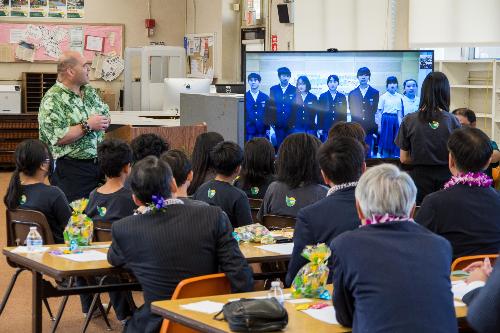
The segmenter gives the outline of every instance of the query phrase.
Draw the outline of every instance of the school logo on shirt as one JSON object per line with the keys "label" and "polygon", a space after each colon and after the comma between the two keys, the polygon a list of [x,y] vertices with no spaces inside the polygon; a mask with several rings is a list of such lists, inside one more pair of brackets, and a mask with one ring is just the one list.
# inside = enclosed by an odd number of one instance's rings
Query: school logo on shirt
{"label": "school logo on shirt", "polygon": [[251,187],[250,190],[252,195],[257,195],[259,192],[259,187]]}
{"label": "school logo on shirt", "polygon": [[26,195],[22,194],[24,195],[21,195],[20,201],[20,205],[22,205],[26,203],[27,199]]}
{"label": "school logo on shirt", "polygon": [[286,196],[286,205],[289,207],[293,207],[296,203],[296,198],[292,197],[290,197]]}
{"label": "school logo on shirt", "polygon": [[209,189],[207,194],[208,196],[208,198],[213,198],[215,196],[216,192],[216,190],[214,189]]}
{"label": "school logo on shirt", "polygon": [[435,130],[436,129],[439,127],[439,122],[437,121],[431,121],[433,122],[429,122],[429,126],[433,129]]}
{"label": "school logo on shirt", "polygon": [[99,216],[103,217],[105,216],[107,211],[106,207],[101,207],[97,206],[97,209]]}

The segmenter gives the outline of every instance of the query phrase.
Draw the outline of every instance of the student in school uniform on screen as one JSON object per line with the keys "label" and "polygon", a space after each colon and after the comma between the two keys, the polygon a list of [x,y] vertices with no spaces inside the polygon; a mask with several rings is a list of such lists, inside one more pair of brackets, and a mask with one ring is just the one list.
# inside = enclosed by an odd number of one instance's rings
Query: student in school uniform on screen
{"label": "student in school uniform on screen", "polygon": [[318,127],[320,140],[324,142],[327,138],[329,129],[336,123],[340,121],[347,121],[347,101],[345,95],[337,91],[339,83],[339,77],[336,75],[330,75],[327,80],[328,91],[321,94],[319,98]]}
{"label": "student in school uniform on screen", "polygon": [[378,152],[380,156],[385,158],[390,157],[395,157],[399,156],[399,149],[394,142],[401,122],[403,117],[403,96],[398,91],[398,82],[397,78],[393,76],[389,76],[386,81],[386,92],[380,96],[376,117],[376,121],[378,128],[378,132],[380,136],[378,148]]}
{"label": "student in school uniform on screen", "polygon": [[266,108],[265,117],[265,123],[273,127],[275,133],[276,139],[275,147],[279,147],[283,140],[289,133],[289,120],[291,113],[292,105],[295,99],[296,93],[296,87],[290,84],[289,82],[291,75],[291,71],[286,67],[282,67],[277,70],[280,83],[271,87],[270,90],[268,107]]}
{"label": "student in school uniform on screen", "polygon": [[261,76],[256,73],[250,73],[247,80],[250,88],[246,93],[245,100],[246,106],[245,110],[246,114],[246,141],[248,141],[255,137],[266,137],[266,132],[269,128],[264,122],[264,114],[266,106],[269,100],[269,96],[266,94],[260,91]]}
{"label": "student in school uniform on screen", "polygon": [[297,80],[297,91],[289,120],[290,133],[304,132],[316,136],[316,130],[317,102],[317,97],[310,92],[311,88],[311,84],[307,76],[300,76]]}
{"label": "student in school uniform on screen", "polygon": [[403,102],[404,112],[403,117],[411,113],[417,112],[419,108],[420,98],[417,94],[418,90],[418,85],[415,79],[406,79],[403,84]]}
{"label": "student in school uniform on screen", "polygon": [[368,84],[371,77],[371,71],[366,67],[360,67],[357,72],[357,77],[359,81],[359,86],[351,91],[348,96],[349,107],[352,121],[360,123],[366,131],[366,142],[369,147],[369,150],[367,154],[370,158],[374,153],[374,147],[377,134],[377,125],[375,122],[375,113],[376,115],[379,99],[379,91],[375,89]]}

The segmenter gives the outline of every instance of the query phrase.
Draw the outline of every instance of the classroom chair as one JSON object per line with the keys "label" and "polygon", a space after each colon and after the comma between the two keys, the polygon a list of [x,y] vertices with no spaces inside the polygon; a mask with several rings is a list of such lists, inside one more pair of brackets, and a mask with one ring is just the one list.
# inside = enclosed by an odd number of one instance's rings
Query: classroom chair
{"label": "classroom chair", "polygon": [[264,215],[263,218],[262,223],[266,228],[270,230],[274,229],[293,228],[295,227],[296,219],[297,218],[287,216],[273,215]]}
{"label": "classroom chair", "polygon": [[[211,274],[182,280],[177,286],[172,296],[171,300],[186,298],[210,296],[227,294],[231,294],[231,288],[229,280],[224,273],[219,273],[217,274]],[[199,332],[174,322],[170,322],[169,320],[164,320],[161,328],[160,333],[194,333]]]}
{"label": "classroom chair", "polygon": [[[9,247],[23,245],[26,238],[29,232],[30,227],[36,227],[42,238],[44,244],[54,244],[55,242],[46,218],[43,213],[37,211],[31,210],[14,209],[12,210],[6,209],[6,223],[7,245]],[[8,286],[0,305],[0,315],[1,315],[6,305],[15,284],[20,273],[27,269],[14,263],[7,259],[7,263],[16,270]],[[48,302],[44,297],[43,302],[49,314],[51,321],[55,320]]]}
{"label": "classroom chair", "polygon": [[248,198],[251,210],[252,219],[254,223],[259,223],[258,218],[257,220],[257,215],[262,203],[262,199],[256,199]]}
{"label": "classroom chair", "polygon": [[492,266],[494,265],[496,260],[498,256],[498,254],[487,254],[483,255],[476,255],[460,257],[454,260],[451,267],[451,271],[461,270],[463,269],[472,263],[478,261],[482,261],[486,258],[489,258]]}

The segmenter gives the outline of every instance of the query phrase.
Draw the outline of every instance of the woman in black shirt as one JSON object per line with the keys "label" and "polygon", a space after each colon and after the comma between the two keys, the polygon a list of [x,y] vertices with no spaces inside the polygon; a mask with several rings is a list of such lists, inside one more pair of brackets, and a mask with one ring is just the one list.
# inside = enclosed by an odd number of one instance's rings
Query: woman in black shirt
{"label": "woman in black shirt", "polygon": [[450,178],[451,174],[448,168],[448,158],[447,141],[453,130],[460,128],[460,124],[455,116],[449,113],[450,97],[450,86],[447,77],[442,72],[431,72],[425,79],[422,85],[421,98],[418,112],[407,115],[402,122],[395,142],[400,149],[400,162],[414,166],[410,173],[418,189],[416,204],[419,206],[425,196],[442,188],[445,182]]}
{"label": "woman in black shirt", "polygon": [[42,212],[45,216],[48,222],[56,243],[64,243],[63,235],[63,231],[71,215],[71,210],[65,195],[58,187],[47,185],[45,183],[46,178],[51,170],[53,162],[50,152],[46,144],[38,140],[30,139],[20,143],[16,149],[15,153],[15,160],[16,168],[13,173],[4,200],[5,205],[9,209],[29,209]]}
{"label": "woman in black shirt", "polygon": [[275,159],[275,151],[273,146],[266,138],[254,138],[245,143],[244,157],[239,177],[233,185],[243,190],[249,198],[258,199],[262,199],[267,190],[269,184],[275,180],[275,169],[274,165]]}

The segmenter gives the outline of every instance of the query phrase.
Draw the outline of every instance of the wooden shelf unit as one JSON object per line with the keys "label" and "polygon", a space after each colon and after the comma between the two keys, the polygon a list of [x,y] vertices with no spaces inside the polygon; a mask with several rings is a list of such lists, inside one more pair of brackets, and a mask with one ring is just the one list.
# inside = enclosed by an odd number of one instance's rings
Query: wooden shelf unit
{"label": "wooden shelf unit", "polygon": [[23,112],[28,113],[37,113],[42,99],[44,95],[56,81],[57,77],[57,73],[29,72],[23,72],[22,83],[23,105]]}
{"label": "wooden shelf unit", "polygon": [[14,152],[18,144],[25,139],[38,139],[39,135],[38,130],[38,120],[37,113],[24,113],[26,114],[10,115],[0,115],[0,167],[11,167],[15,166],[14,156]]}

